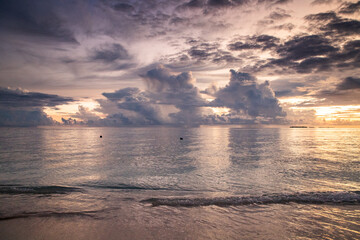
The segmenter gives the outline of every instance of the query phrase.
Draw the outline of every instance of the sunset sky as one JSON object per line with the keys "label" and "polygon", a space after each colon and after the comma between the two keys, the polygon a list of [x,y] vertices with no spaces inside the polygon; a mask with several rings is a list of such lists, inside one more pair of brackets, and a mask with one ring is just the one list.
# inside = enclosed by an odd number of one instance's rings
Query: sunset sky
{"label": "sunset sky", "polygon": [[0,126],[31,126],[61,124],[81,124],[95,126],[157,125],[258,124],[360,125],[360,1],[322,0],[299,1],[295,0],[131,0],[127,1],[115,0],[62,1],[54,0],[0,0]]}

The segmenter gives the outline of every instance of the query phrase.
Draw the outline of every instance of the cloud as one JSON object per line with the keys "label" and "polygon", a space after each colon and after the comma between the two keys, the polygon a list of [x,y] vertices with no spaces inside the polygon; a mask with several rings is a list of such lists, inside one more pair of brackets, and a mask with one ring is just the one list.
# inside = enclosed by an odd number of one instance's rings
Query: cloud
{"label": "cloud", "polygon": [[62,124],[65,125],[75,125],[79,123],[75,120],[77,119],[67,118],[69,119],[61,118]]}
{"label": "cloud", "polygon": [[277,30],[285,30],[290,31],[294,29],[295,27],[295,25],[291,23],[286,23],[284,24],[276,25],[270,28]]}
{"label": "cloud", "polygon": [[[149,70],[145,73],[140,75],[148,88],[144,91],[137,88],[125,88],[109,93],[103,93],[107,100],[98,101],[101,106],[100,111],[108,114],[107,118],[98,121],[99,124],[112,125],[153,125],[166,124],[197,125],[201,124],[202,118],[202,112],[201,108],[208,106],[208,102],[201,97],[199,89],[195,85],[196,79],[193,77],[191,72],[173,73],[169,69],[161,65]],[[114,110],[114,105],[117,110]]]}
{"label": "cloud", "polygon": [[320,34],[320,32],[325,35],[334,37],[334,35],[344,36],[355,35],[360,34],[360,22],[355,19],[344,18],[340,16],[333,11],[320,13],[314,14],[306,15],[304,19],[310,22],[310,27],[312,30],[317,29]]}
{"label": "cloud", "polygon": [[126,12],[127,13],[132,12],[136,9],[131,5],[126,3],[118,3],[113,6],[114,10],[122,12]]}
{"label": "cloud", "polygon": [[16,126],[26,127],[44,125],[53,125],[55,122],[49,117],[40,109],[27,110],[17,109],[8,109],[0,108],[0,126],[11,126],[18,127]]}
{"label": "cloud", "polygon": [[205,10],[204,13],[209,13],[207,12],[212,11],[221,8],[236,7],[244,4],[250,2],[249,0],[191,0],[187,2],[179,6],[178,5],[178,10],[195,9],[196,9],[200,8]]}
{"label": "cloud", "polygon": [[87,108],[81,105],[79,105],[78,108],[78,112],[71,117],[76,118],[81,119],[88,123],[90,123],[96,121],[100,119],[101,118]]}
{"label": "cloud", "polygon": [[0,31],[6,31],[17,34],[24,35],[26,34],[35,37],[43,37],[51,39],[54,41],[70,43],[78,43],[73,32],[68,27],[64,20],[62,20],[54,10],[54,7],[51,3],[51,1],[42,1],[41,4],[33,1],[23,1],[15,0],[13,1],[2,1],[0,11],[0,20],[2,23],[0,26]]}
{"label": "cloud", "polygon": [[360,100],[359,96],[360,92],[360,78],[351,76],[350,76],[343,79],[339,82],[337,82],[330,84],[326,87],[320,88],[316,91],[312,91],[312,93],[307,95],[317,98],[319,101],[315,104],[318,106],[330,106],[334,104],[338,106],[343,105],[356,105],[360,104]]}
{"label": "cloud", "polygon": [[314,5],[329,4],[333,2],[333,0],[315,0],[310,4]]}
{"label": "cloud", "polygon": [[286,12],[285,10],[281,9],[277,9],[277,10],[272,12],[271,14],[270,12],[269,18],[273,20],[281,20],[291,17],[291,15],[287,13]]}
{"label": "cloud", "polygon": [[277,49],[277,53],[285,59],[288,60],[300,60],[305,58],[310,57],[329,54],[329,53],[337,51],[337,49],[331,45],[330,41],[323,37],[318,35],[311,35],[309,36],[302,36],[296,37],[286,42]]}
{"label": "cloud", "polygon": [[292,2],[292,0],[258,0],[258,3],[263,3],[271,5],[277,5],[286,4]]}
{"label": "cloud", "polygon": [[269,59],[267,63],[259,65],[259,69],[268,68],[281,67],[284,71],[288,70],[292,71],[294,70],[299,73],[321,72],[334,70],[334,68],[343,69],[350,69],[359,67],[360,53],[360,41],[356,40],[346,41],[342,40],[343,45],[340,49],[339,43],[330,40],[320,35],[310,35],[308,36],[295,37],[277,48],[276,51],[280,56],[280,58]]}
{"label": "cloud", "polygon": [[162,66],[149,70],[145,75],[141,75],[147,85],[147,86],[150,91],[154,91],[159,92],[169,90],[176,91],[184,89],[193,89],[194,87],[195,80],[192,76],[190,72],[184,72],[180,74],[176,75],[175,74],[171,74],[170,70]]}
{"label": "cloud", "polygon": [[203,40],[197,40],[191,39],[186,42],[192,47],[186,49],[181,52],[170,57],[168,60],[172,65],[192,65],[194,70],[194,66],[200,66],[205,63],[212,63],[217,64],[224,63],[225,65],[230,64],[237,62],[238,64],[242,60],[234,56],[232,52],[221,49],[220,43],[214,42],[207,42]]}
{"label": "cloud", "polygon": [[337,90],[347,90],[356,89],[360,88],[360,78],[352,77],[347,77],[337,86]]}
{"label": "cloud", "polygon": [[129,97],[140,93],[140,89],[138,88],[132,88],[128,87],[130,88],[124,88],[111,93],[102,93],[103,97],[104,96],[111,101],[116,101],[121,100],[125,97]]}
{"label": "cloud", "polygon": [[56,95],[47,94],[34,92],[26,92],[19,89],[0,88],[0,126],[27,126],[50,125],[55,123],[52,119],[45,114],[42,109],[44,107],[54,107],[58,105],[66,104],[74,100],[71,98],[63,97]]}
{"label": "cloud", "polygon": [[307,81],[302,80],[302,81],[290,79],[278,79],[280,80],[275,80],[271,82],[271,86],[275,93],[275,96],[278,97],[300,96],[302,96],[308,93],[307,90],[302,89],[306,86]]}
{"label": "cloud", "polygon": [[[118,111],[114,113],[110,112],[109,116],[104,120],[109,125],[112,120],[115,124],[126,125],[148,125],[159,124],[162,122],[162,118],[157,107],[154,104],[153,100],[149,98],[148,93],[137,88],[126,88],[110,93],[102,93],[108,100],[112,102]],[[108,102],[99,101],[102,108],[103,112],[108,113],[106,110]]]}
{"label": "cloud", "polygon": [[305,16],[305,20],[309,21],[313,21],[317,23],[318,24],[319,22],[323,22],[327,21],[336,20],[338,19],[337,14],[333,11],[328,11],[330,12],[325,12],[314,14],[312,14]]}
{"label": "cloud", "polygon": [[230,82],[223,88],[221,88],[215,93],[216,99],[210,104],[215,107],[225,107],[229,108],[234,112],[238,114],[244,114],[253,118],[258,117],[270,118],[274,119],[278,117],[283,117],[286,115],[280,106],[278,101],[273,92],[268,81],[258,84],[255,77],[247,73],[237,72],[234,70],[230,70],[231,75]]}
{"label": "cloud", "polygon": [[72,98],[66,97],[62,97],[57,95],[40,93],[36,92],[27,92],[19,89],[15,89],[5,88],[0,87],[0,107],[7,108],[20,108],[43,107],[53,107],[59,105],[68,103],[74,101]]}
{"label": "cloud", "polygon": [[130,57],[127,51],[122,45],[118,44],[103,44],[103,45],[96,49],[95,49],[91,55],[91,59],[93,60],[97,60],[102,61],[106,63],[111,63],[117,60],[126,60],[130,58]]}
{"label": "cloud", "polygon": [[339,20],[335,20],[327,24],[323,29],[328,31],[328,34],[335,33],[342,35],[356,35],[360,34],[360,21],[356,20],[348,19],[337,19]]}
{"label": "cloud", "polygon": [[343,3],[343,4],[340,10],[339,9],[339,13],[344,14],[353,14],[360,10],[360,1],[354,3],[350,2],[347,2]]}
{"label": "cloud", "polygon": [[265,4],[271,6],[285,4],[290,2],[293,0],[191,0],[189,1],[179,5],[177,8],[178,11],[202,9],[204,14],[207,14],[212,13],[220,9],[236,8],[239,7],[248,5],[252,5]]}
{"label": "cloud", "polygon": [[171,73],[170,70],[160,65],[156,68],[149,71],[144,75],[141,75],[145,81],[153,99],[157,100],[161,104],[174,105],[179,111],[169,115],[175,123],[190,125],[197,125],[201,112],[200,107],[206,106],[207,102],[202,98],[198,89],[195,85],[196,79],[193,77],[191,72],[185,72],[178,74]]}
{"label": "cloud", "polygon": [[245,42],[239,41],[234,42],[228,45],[229,50],[235,51],[244,50],[260,49],[264,50],[269,49],[276,47],[279,41],[279,38],[273,36],[267,35],[253,35],[255,36],[250,36],[246,37]]}

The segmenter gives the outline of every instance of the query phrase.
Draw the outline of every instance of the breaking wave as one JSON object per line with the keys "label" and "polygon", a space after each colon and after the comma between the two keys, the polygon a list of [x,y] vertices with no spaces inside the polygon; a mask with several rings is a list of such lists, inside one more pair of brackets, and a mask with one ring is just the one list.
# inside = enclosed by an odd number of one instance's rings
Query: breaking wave
{"label": "breaking wave", "polygon": [[289,203],[308,204],[340,204],[344,205],[353,204],[360,204],[360,191],[352,191],[350,192],[314,192],[306,193],[284,194],[276,194],[257,196],[245,196],[227,197],[205,198],[153,198],[142,200],[143,203],[150,203],[154,206],[170,206],[175,207],[179,206],[184,207],[193,207],[214,205],[221,206],[252,205],[251,204],[261,205],[270,204],[285,204]]}
{"label": "breaking wave", "polygon": [[153,190],[174,191],[193,191],[193,190],[181,188],[172,188],[160,187],[145,185],[134,185],[121,183],[117,183],[115,184],[84,184],[80,186],[85,187],[98,188],[105,189],[124,190]]}
{"label": "breaking wave", "polygon": [[80,192],[83,190],[80,188],[71,187],[59,186],[31,186],[11,185],[0,185],[0,194],[64,194],[74,192]]}

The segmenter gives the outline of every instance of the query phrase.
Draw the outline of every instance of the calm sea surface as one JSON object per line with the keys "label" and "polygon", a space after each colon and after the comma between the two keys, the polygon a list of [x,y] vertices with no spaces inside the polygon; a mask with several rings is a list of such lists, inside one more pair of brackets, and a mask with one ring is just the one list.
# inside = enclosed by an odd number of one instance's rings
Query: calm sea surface
{"label": "calm sea surface", "polygon": [[228,127],[176,128],[164,127],[142,128],[76,128],[59,127],[55,128],[0,128],[0,239],[209,239],[360,239],[360,129],[324,129],[320,128],[302,129],[279,128],[251,129]]}

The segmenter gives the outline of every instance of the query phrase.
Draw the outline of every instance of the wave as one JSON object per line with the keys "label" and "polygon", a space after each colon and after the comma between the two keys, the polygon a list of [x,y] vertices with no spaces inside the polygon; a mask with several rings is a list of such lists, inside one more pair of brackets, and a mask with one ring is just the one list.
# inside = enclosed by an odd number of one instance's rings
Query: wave
{"label": "wave", "polygon": [[146,186],[140,186],[124,184],[108,185],[102,185],[90,184],[82,185],[82,186],[96,188],[113,189],[130,190],[169,190],[165,188],[154,187]]}
{"label": "wave", "polygon": [[284,194],[276,194],[257,196],[245,196],[227,197],[205,198],[153,198],[142,200],[143,203],[150,203],[154,206],[158,206],[187,207],[210,206],[210,205],[223,206],[250,205],[254,204],[258,205],[275,204],[285,204],[289,203],[308,204],[340,204],[344,205],[351,204],[360,204],[360,191],[352,191],[350,192],[314,192],[306,193]]}
{"label": "wave", "polygon": [[86,217],[95,218],[95,213],[100,212],[98,211],[90,211],[70,212],[59,212],[46,211],[42,212],[25,212],[14,215],[8,216],[0,216],[0,221],[4,221],[9,220],[23,218],[31,218],[50,217],[72,217],[76,216],[81,217]]}
{"label": "wave", "polygon": [[134,185],[119,183],[112,185],[94,184],[84,184],[80,186],[87,187],[96,188],[109,189],[128,190],[154,190],[173,191],[193,191],[193,190],[178,188],[172,188],[158,187],[142,185]]}
{"label": "wave", "polygon": [[80,192],[83,190],[80,188],[73,187],[57,186],[31,186],[11,185],[0,185],[0,194],[64,194],[74,192]]}

